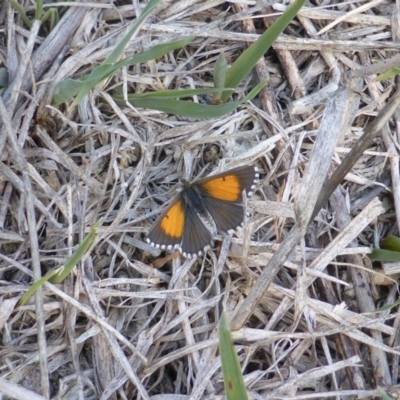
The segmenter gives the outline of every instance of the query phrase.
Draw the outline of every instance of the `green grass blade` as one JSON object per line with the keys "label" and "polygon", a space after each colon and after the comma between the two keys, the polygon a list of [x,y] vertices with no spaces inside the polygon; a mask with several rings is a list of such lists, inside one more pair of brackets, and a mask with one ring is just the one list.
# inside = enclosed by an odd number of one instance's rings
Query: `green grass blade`
{"label": "green grass blade", "polygon": [[[116,45],[114,49],[104,62],[99,66],[93,69],[89,77],[82,78],[81,82],[85,82],[81,86],[79,92],[75,93],[76,97],[71,105],[71,108],[77,105],[81,101],[83,97],[87,95],[91,89],[104,79],[111,75],[118,68],[120,68],[123,63],[116,63],[116,61],[124,49],[126,45],[148,16],[161,1],[162,0],[150,0],[140,16],[135,21],[123,39]],[[52,104],[58,105],[69,100],[71,97],[67,97],[64,93],[72,93],[75,91],[67,89],[68,79],[58,85],[56,89],[56,94],[53,99]],[[164,44],[164,48],[168,49],[168,44]],[[131,61],[124,61],[128,63],[124,65],[130,65]],[[135,61],[138,62],[145,62],[143,61]],[[157,47],[163,46],[162,44]],[[172,50],[166,50],[167,52]]]}
{"label": "green grass blade", "polygon": [[151,0],[146,6],[141,14],[135,21],[127,33],[121,41],[117,44],[115,48],[105,61],[104,64],[111,64],[115,63],[132,37],[138,30],[147,17],[162,0]]}
{"label": "green grass blade", "polygon": [[49,31],[52,31],[59,21],[59,17],[58,12],[55,8],[50,8],[43,16],[41,20],[42,24],[43,24],[49,20]]}
{"label": "green grass blade", "polygon": [[212,103],[217,104],[221,101],[222,89],[226,88],[225,83],[226,78],[227,70],[228,69],[226,60],[223,52],[221,52],[215,64],[214,71],[214,87],[217,88],[221,89],[216,93],[214,94]]}
{"label": "green grass blade", "polygon": [[60,267],[55,270],[51,271],[37,281],[33,283],[29,289],[17,304],[21,306],[25,304],[29,299],[45,282],[49,281],[56,284],[62,283],[63,280],[69,275],[72,270],[85,254],[93,241],[94,237],[97,232],[97,230],[103,220],[101,218],[92,228],[88,234],[76,250],[67,261],[64,266]]}
{"label": "green grass blade", "polygon": [[219,346],[221,361],[226,396],[227,400],[247,400],[248,398],[246,388],[244,382],[238,357],[232,339],[227,316],[223,311],[219,325]]}
{"label": "green grass blade", "polygon": [[171,99],[167,101],[165,99],[157,98],[142,98],[130,101],[134,107],[139,107],[161,111],[169,114],[201,119],[209,119],[221,117],[235,109],[240,103],[229,103],[215,106],[211,105],[195,103],[190,101],[176,100]]}
{"label": "green grass blade", "polygon": [[382,400],[391,400],[394,398],[388,394],[383,388],[378,386],[377,389],[378,392],[381,399]]}
{"label": "green grass blade", "polygon": [[17,1],[13,0],[9,0],[11,5],[17,12],[21,17],[24,22],[27,26],[29,28],[33,27],[32,26],[32,23],[28,17],[27,16],[24,9]]}
{"label": "green grass blade", "polygon": [[396,262],[400,261],[400,238],[392,235],[391,235],[383,239],[380,243],[380,249],[374,249],[372,253],[367,256],[373,261],[381,261]]}
{"label": "green grass blade", "polygon": [[86,76],[79,80],[68,79],[60,83],[56,89],[52,101],[52,105],[59,105],[69,100],[73,97],[76,96],[71,106],[72,107],[79,103],[93,88],[103,80],[107,78],[120,68],[130,65],[147,62],[150,60],[160,57],[173,50],[183,47],[192,41],[195,38],[191,36],[167,43],[160,44],[142,53],[124,59],[114,64],[102,64],[94,68],[89,75]]}
{"label": "green grass blade", "polygon": [[72,98],[77,95],[82,88],[82,81],[69,78],[58,84],[55,90],[52,100],[52,105],[56,106],[66,102]]}
{"label": "green grass blade", "polygon": [[71,107],[79,103],[82,98],[89,93],[90,90],[92,89],[104,79],[110,75],[114,70],[113,65],[101,64],[93,69],[89,75],[83,77],[79,80],[70,79],[70,78],[63,81],[57,86],[52,100],[52,105],[58,105],[63,103],[69,100],[73,97],[76,96],[76,97]]}
{"label": "green grass blade", "polygon": [[[176,99],[181,98],[186,98],[190,97],[195,96],[207,95],[211,93],[216,93],[221,90],[217,88],[203,88],[201,89],[177,89],[153,92],[140,93],[130,94],[128,96],[129,100],[135,101],[135,99],[148,98]],[[124,102],[124,96],[121,94],[113,95],[113,99],[121,104],[120,102]]]}
{"label": "green grass blade", "polygon": [[390,250],[400,252],[400,238],[392,235],[390,235],[384,239],[380,242],[380,245],[381,249]]}
{"label": "green grass blade", "polygon": [[36,2],[35,19],[37,20],[41,20],[43,13],[43,0],[37,0]]}
{"label": "green grass blade", "polygon": [[62,269],[62,267],[55,270],[51,271],[37,281],[33,283],[31,287],[29,289],[20,300],[18,303],[18,306],[22,306],[26,304],[26,303],[29,299],[41,286],[55,275],[59,273]]}
{"label": "green grass blade", "polygon": [[114,70],[127,66],[140,63],[144,63],[150,60],[158,58],[176,49],[182,48],[194,40],[195,36],[189,36],[177,40],[162,44],[156,45],[142,53],[126,58],[114,64],[113,63]]}
{"label": "green grass blade", "polygon": [[374,80],[376,82],[377,82],[390,79],[400,74],[400,67],[395,67],[384,73],[378,75]]}
{"label": "green grass blade", "polygon": [[63,269],[61,273],[51,278],[49,282],[56,284],[62,283],[65,278],[69,275],[72,270],[83,257],[92,243],[97,232],[97,230],[103,220],[101,218],[91,229],[90,231],[76,250],[66,262]]}
{"label": "green grass blade", "polygon": [[240,105],[256,96],[265,84],[268,82],[265,80],[257,85],[249,94],[237,102],[231,102],[219,105],[213,105],[194,103],[190,101],[175,100],[171,99],[167,101],[166,100],[155,96],[152,98],[149,97],[132,99],[128,95],[128,99],[134,107],[139,107],[157,110],[171,114],[194,118],[205,119],[209,119],[221,117],[234,110]]}
{"label": "green grass blade", "polygon": [[[279,36],[298,12],[304,4],[306,0],[296,0],[266,31],[259,39],[243,52],[239,58],[234,62],[229,70],[228,70],[225,83],[226,87],[231,87],[236,88],[255,66],[258,61],[272,45]],[[222,101],[226,101],[233,91],[224,91],[221,97]]]}
{"label": "green grass blade", "polygon": [[42,16],[41,21],[42,24],[46,22],[51,18],[52,10],[53,9],[48,9],[50,10],[47,10],[45,14]]}
{"label": "green grass blade", "polygon": [[154,47],[140,54],[135,55],[122,60],[114,64],[103,64],[93,69],[89,76],[84,81],[84,83],[72,104],[71,107],[73,107],[81,101],[89,92],[92,89],[99,83],[113,74],[119,69],[126,66],[146,62],[150,60],[158,58],[171,51],[184,46],[192,41],[194,37],[187,37],[176,41],[175,41],[154,46]]}
{"label": "green grass blade", "polygon": [[397,307],[400,303],[400,298],[393,303],[387,304],[386,305],[375,310],[376,313],[381,312],[389,311],[390,310]]}
{"label": "green grass blade", "polygon": [[400,261],[400,253],[399,251],[395,251],[380,249],[375,249],[367,256],[373,261],[379,261],[396,262]]}

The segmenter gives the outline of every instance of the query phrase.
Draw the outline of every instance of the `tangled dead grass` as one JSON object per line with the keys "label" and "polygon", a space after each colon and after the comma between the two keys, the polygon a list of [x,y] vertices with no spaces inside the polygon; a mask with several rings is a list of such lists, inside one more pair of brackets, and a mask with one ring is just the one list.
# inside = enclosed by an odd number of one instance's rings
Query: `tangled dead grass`
{"label": "tangled dead grass", "polygon": [[[221,399],[224,394],[218,350],[217,323],[224,308],[232,319],[233,334],[249,393],[254,399],[371,398],[378,396],[378,385],[398,399],[399,357],[399,307],[376,311],[398,300],[397,272],[372,266],[365,254],[389,233],[399,234],[399,136],[398,111],[373,141],[310,223],[315,203],[325,189],[326,176],[337,168],[388,100],[398,99],[395,78],[378,83],[373,76],[399,64],[399,9],[394,3],[382,1],[308,4],[270,50],[235,96],[240,97],[256,82],[269,77],[269,85],[256,100],[217,120],[190,120],[151,110],[117,106],[111,95],[116,86],[135,93],[177,88],[212,87],[213,65],[222,51],[229,63],[268,26],[284,5],[266,1],[248,5],[212,1],[164,2],[126,50],[128,56],[157,42],[195,33],[194,43],[165,57],[118,72],[72,110],[49,106],[56,83],[89,71],[107,56],[141,5],[84,4],[75,8],[70,4],[50,41],[43,30],[36,39],[6,1],[1,5],[0,28],[3,34],[0,63],[8,68],[10,86],[0,101],[0,178],[1,276],[0,319],[0,392],[9,398],[106,399]],[[143,241],[152,220],[174,193],[177,181],[249,163],[257,164],[262,174],[256,193],[246,204],[252,215],[236,236],[217,238],[215,249],[202,259],[187,260],[161,253]],[[105,218],[92,251],[63,285],[46,284],[29,304],[18,308],[17,302],[35,278],[63,264],[100,216]],[[205,103],[208,98],[192,98]]]}

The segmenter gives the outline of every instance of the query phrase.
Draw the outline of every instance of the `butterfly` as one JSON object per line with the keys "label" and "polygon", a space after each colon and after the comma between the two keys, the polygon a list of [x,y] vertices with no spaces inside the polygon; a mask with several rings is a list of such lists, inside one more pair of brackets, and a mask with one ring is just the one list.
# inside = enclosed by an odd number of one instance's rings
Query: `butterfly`
{"label": "butterfly", "polygon": [[172,200],[166,209],[154,223],[150,229],[147,238],[147,242],[157,248],[171,250],[179,250],[184,257],[189,258],[200,256],[209,249],[212,243],[212,234],[203,221],[212,219],[218,232],[227,232],[233,230],[242,224],[244,219],[243,198],[243,191],[246,192],[247,197],[251,196],[259,177],[257,166],[243,166],[189,183],[185,183],[183,189]]}

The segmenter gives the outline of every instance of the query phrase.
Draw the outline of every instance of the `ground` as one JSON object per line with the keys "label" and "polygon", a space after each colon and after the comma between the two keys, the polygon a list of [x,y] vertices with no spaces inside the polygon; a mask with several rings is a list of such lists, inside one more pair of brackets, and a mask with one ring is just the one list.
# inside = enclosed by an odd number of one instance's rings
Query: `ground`
{"label": "ground", "polygon": [[[85,77],[110,55],[147,3],[141,2],[49,3],[42,13],[52,10],[47,20],[35,23],[32,2],[19,1],[20,9],[5,0],[0,6],[0,293],[0,392],[8,399],[223,399],[225,394],[218,350],[218,324],[222,311],[226,309],[250,399],[382,398],[384,391],[398,399],[399,357],[398,269],[371,261],[367,256],[387,235],[399,235],[400,211],[398,77],[387,77],[380,82],[374,78],[399,64],[400,34],[398,5],[388,1],[308,2],[227,101],[239,101],[265,78],[269,82],[257,96],[219,117],[187,117],[184,107],[175,113],[126,103],[124,95],[172,90],[213,88],[216,61],[222,53],[229,68],[288,7],[284,2],[193,1],[160,2],[124,49],[121,58],[139,54],[159,44],[193,36],[188,43],[152,60],[117,69],[74,105],[72,98],[55,106],[60,81]],[[151,247],[146,241],[147,231],[184,180],[191,180],[245,165],[257,166],[261,175],[253,196],[243,202],[247,213],[243,226],[232,235],[215,234],[212,248],[205,256],[190,259]],[[37,279],[63,266],[98,220],[103,219],[89,250],[62,284],[45,283],[24,306],[17,303]],[[187,104],[212,104],[212,93],[184,98]]]}

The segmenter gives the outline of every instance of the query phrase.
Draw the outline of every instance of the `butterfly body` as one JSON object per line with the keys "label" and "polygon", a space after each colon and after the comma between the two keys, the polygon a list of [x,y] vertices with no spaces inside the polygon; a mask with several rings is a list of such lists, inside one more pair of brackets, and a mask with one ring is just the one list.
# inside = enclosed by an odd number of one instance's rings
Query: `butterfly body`
{"label": "butterfly body", "polygon": [[157,248],[170,250],[177,249],[187,258],[203,254],[210,246],[212,242],[212,234],[203,221],[211,219],[217,230],[221,232],[227,232],[240,226],[244,220],[243,199],[243,190],[247,196],[251,195],[258,177],[257,167],[252,166],[237,168],[212,176],[201,179],[191,183],[185,183],[182,191],[176,196],[150,229],[147,240],[151,244]]}

